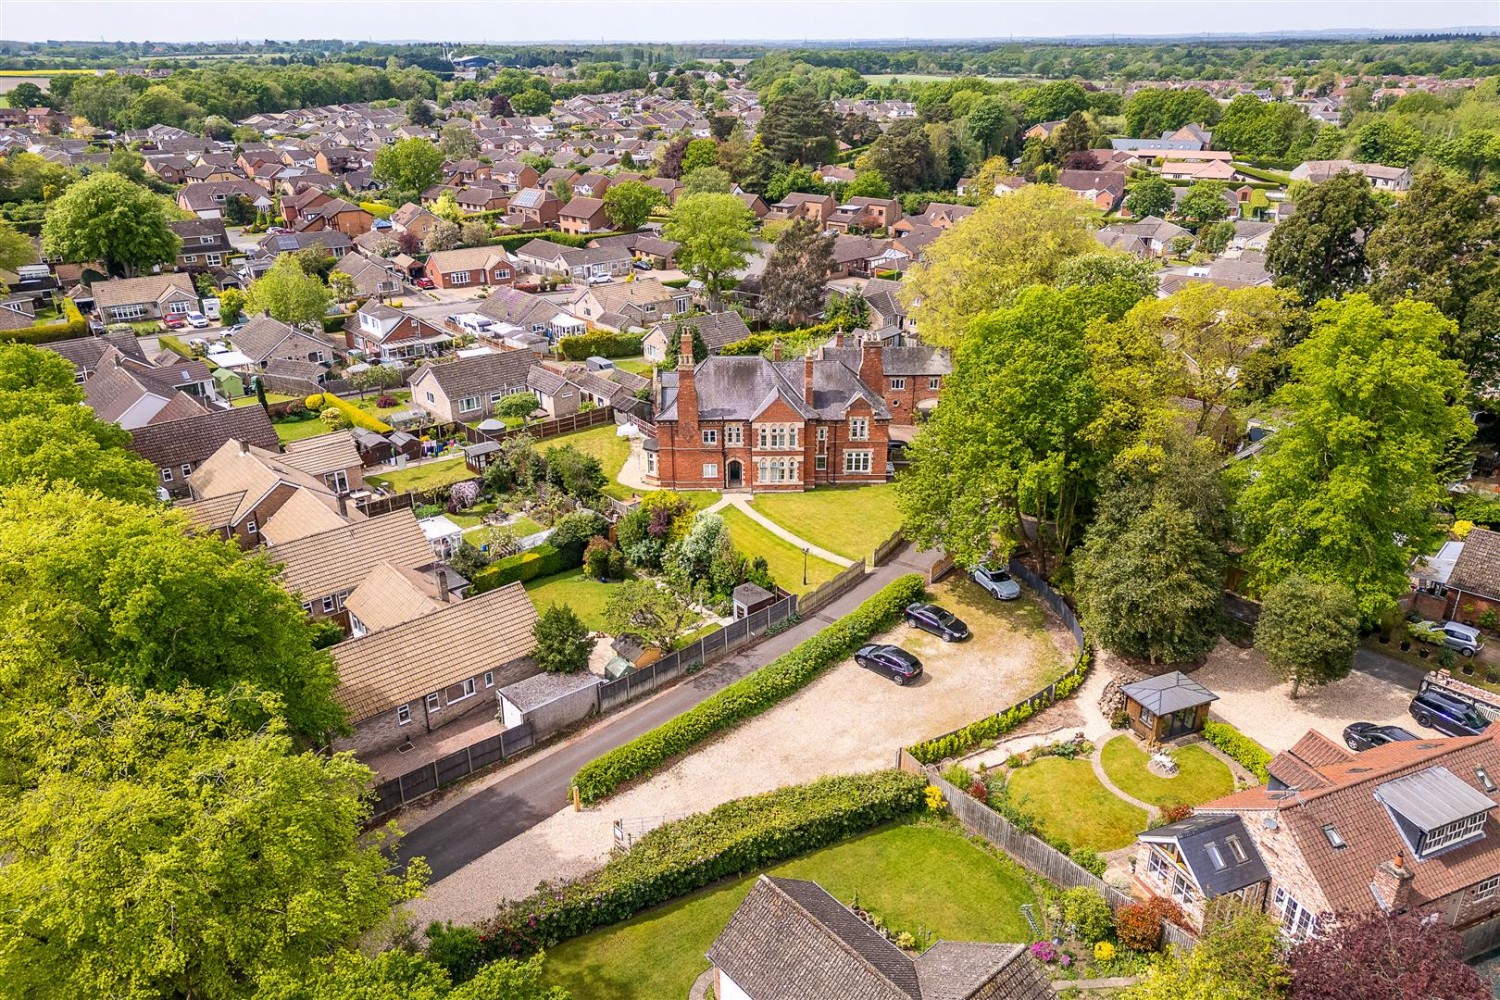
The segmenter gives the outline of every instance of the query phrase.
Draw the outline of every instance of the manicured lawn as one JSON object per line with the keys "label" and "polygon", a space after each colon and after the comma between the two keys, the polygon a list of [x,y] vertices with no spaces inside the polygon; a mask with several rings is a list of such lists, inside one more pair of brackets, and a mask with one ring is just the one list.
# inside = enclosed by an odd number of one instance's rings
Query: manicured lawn
{"label": "manicured lawn", "polygon": [[[924,929],[940,939],[1000,942],[1029,940],[1030,932],[1018,907],[1034,901],[1032,890],[1015,865],[997,859],[949,827],[923,824],[886,827],[771,868],[771,874],[813,880],[846,905],[855,902],[880,918],[889,929],[917,934]],[[548,980],[569,989],[574,997],[651,1000],[686,996],[694,979],[709,966],[705,952],[753,885],[753,876],[705,889],[614,926],[558,945],[547,954]]]}
{"label": "manicured lawn", "polygon": [[722,498],[722,494],[717,491],[686,491],[678,495],[688,498],[695,511],[701,511],[711,506]]}
{"label": "manicured lawn", "polygon": [[634,359],[615,359],[614,363],[617,368],[650,379],[655,366],[644,358],[636,358]]}
{"label": "manicured lawn", "polygon": [[632,495],[632,490],[617,481],[618,475],[629,457],[630,445],[628,440],[617,435],[615,423],[608,423],[590,429],[543,440],[538,443],[539,450],[545,453],[557,447],[571,446],[579,451],[599,459],[608,480],[602,491],[605,495],[620,499],[626,499]]}
{"label": "manicured lawn", "polygon": [[[347,398],[344,400],[359,409],[368,412],[382,420],[391,414],[409,408],[411,395],[409,391],[399,391],[391,393],[382,393],[372,390],[363,398],[356,396]],[[383,395],[389,395],[397,401],[395,405],[387,407],[377,406],[377,400]]]}
{"label": "manicured lawn", "polygon": [[[273,426],[281,442],[285,443],[302,440],[324,434],[329,433],[328,425],[315,418],[298,421],[273,421]],[[253,401],[254,397],[248,397]]]}
{"label": "manicured lawn", "polygon": [[1178,776],[1171,778],[1162,778],[1150,773],[1147,767],[1149,755],[1128,736],[1120,735],[1108,742],[1102,750],[1101,762],[1110,779],[1121,789],[1141,800],[1159,806],[1174,804],[1196,805],[1232,793],[1234,789],[1233,775],[1227,765],[1200,747],[1188,746],[1171,751],[1179,766]]}
{"label": "manicured lawn", "polygon": [[1101,852],[1131,845],[1136,834],[1146,828],[1147,818],[1145,812],[1114,795],[1097,780],[1088,761],[1047,757],[1014,771],[1009,780],[1010,799],[1042,821],[1050,838],[1066,841],[1072,847],[1085,846]]}
{"label": "manicured lawn", "polygon": [[[253,391],[247,395],[236,399],[232,405],[236,407],[259,404],[259,400]],[[271,392],[266,392],[267,403],[274,403],[287,402],[297,397]]]}
{"label": "manicured lawn", "polygon": [[777,493],[756,495],[754,505],[762,514],[796,534],[821,547],[851,560],[870,556],[875,548],[901,526],[901,516],[897,509],[894,483],[874,486],[847,488],[824,488],[802,493]]}
{"label": "manicured lawn", "polygon": [[525,582],[523,586],[530,596],[534,605],[540,610],[553,603],[570,606],[588,629],[605,632],[603,613],[605,604],[619,586],[619,581],[603,583],[586,575],[584,569],[580,568],[566,572]]}
{"label": "manicured lawn", "polygon": [[[739,511],[730,507],[719,512],[730,530],[735,547],[749,558],[764,555],[775,583],[788,590],[800,595],[837,575],[840,567],[810,555],[805,557],[802,550],[770,532]],[[804,558],[806,562],[807,584],[803,584]]]}
{"label": "manicured lawn", "polygon": [[367,483],[387,486],[397,493],[430,489],[473,478],[473,474],[466,466],[462,456],[457,456],[374,476],[366,476]]}

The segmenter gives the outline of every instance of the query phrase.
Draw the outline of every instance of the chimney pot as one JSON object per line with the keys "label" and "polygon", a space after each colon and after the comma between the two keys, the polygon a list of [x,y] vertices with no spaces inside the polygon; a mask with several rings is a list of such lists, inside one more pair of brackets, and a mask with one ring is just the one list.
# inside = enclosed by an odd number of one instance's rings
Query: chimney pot
{"label": "chimney pot", "polygon": [[239,441],[240,453],[243,454],[249,454],[250,446],[248,440],[243,439]]}
{"label": "chimney pot", "polygon": [[781,359],[781,342],[779,337],[773,338],[772,351],[772,360],[778,363]]}
{"label": "chimney pot", "polygon": [[680,338],[678,368],[692,368],[694,364],[693,333],[691,329],[683,328]]}

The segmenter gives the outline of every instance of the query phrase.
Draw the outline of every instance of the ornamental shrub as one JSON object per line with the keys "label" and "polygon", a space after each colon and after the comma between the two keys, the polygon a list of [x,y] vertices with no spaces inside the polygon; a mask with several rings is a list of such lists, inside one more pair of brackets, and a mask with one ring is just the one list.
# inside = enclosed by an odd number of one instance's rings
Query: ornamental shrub
{"label": "ornamental shrub", "polygon": [[1263,782],[1268,780],[1266,765],[1272,760],[1272,755],[1257,743],[1229,724],[1209,721],[1205,723],[1202,732],[1204,739],[1238,762]]}
{"label": "ornamental shrub", "polygon": [[895,622],[904,608],[924,595],[924,580],[914,573],[897,578],[850,613],[755,672],[729,686],[684,713],[588,763],[575,776],[573,782],[584,802],[592,803],[614,792],[623,783],[652,771],[668,759],[682,753],[707,738],[765,710],[807,685],[832,665],[847,658],[872,635]]}
{"label": "ornamental shrub", "polygon": [[325,396],[321,393],[317,393],[306,396],[303,402],[306,409],[315,412],[321,410],[324,405]]}
{"label": "ornamental shrub", "polygon": [[817,781],[731,801],[708,811],[665,824],[647,833],[601,869],[570,883],[544,884],[528,898],[502,903],[496,915],[478,925],[485,960],[525,955],[558,942],[625,919],[638,912],[724,878],[733,877],[824,846],[921,809],[925,782],[919,775],[889,770],[863,774],[826,777]]}
{"label": "ornamental shrub", "polygon": [[470,577],[472,594],[481,594],[513,582],[524,582],[542,576],[549,576],[574,567],[576,563],[569,565],[562,553],[550,545],[544,544],[525,552],[496,560],[487,567]]}
{"label": "ornamental shrub", "polygon": [[1108,938],[1114,928],[1114,915],[1107,901],[1099,891],[1086,887],[1071,888],[1062,893],[1060,900],[1064,921],[1073,926],[1079,939],[1090,943]]}
{"label": "ornamental shrub", "polygon": [[1110,942],[1100,940],[1094,946],[1093,952],[1095,961],[1102,964],[1112,962],[1116,956],[1116,947]]}
{"label": "ornamental shrub", "polygon": [[642,351],[642,339],[641,335],[618,334],[596,331],[581,336],[563,337],[557,346],[565,359],[579,361],[589,357],[620,358],[639,356]]}
{"label": "ornamental shrub", "polygon": [[386,433],[392,430],[391,425],[379,420],[370,413],[331,393],[323,393],[322,397],[322,406],[331,406],[343,413],[351,425],[380,433]]}
{"label": "ornamental shrub", "polygon": [[[1037,711],[1024,702],[1009,709],[981,719],[952,733],[915,744],[907,750],[915,759],[924,764],[936,763],[946,758],[959,756],[1014,729],[1030,718]],[[1090,662],[1086,657],[1081,659],[1075,671],[1057,682],[1054,689],[1057,702],[1073,693],[1082,683],[1086,675]]]}
{"label": "ornamental shrub", "polygon": [[1107,870],[1108,864],[1107,860],[1091,848],[1083,847],[1078,847],[1071,852],[1070,856],[1074,863],[1096,877],[1102,879]]}
{"label": "ornamental shrub", "polygon": [[1172,901],[1161,897],[1153,897],[1147,902],[1128,904],[1115,913],[1115,930],[1120,945],[1133,951],[1148,952],[1157,950],[1161,943],[1163,922],[1168,921],[1180,924],[1183,918],[1180,908]]}

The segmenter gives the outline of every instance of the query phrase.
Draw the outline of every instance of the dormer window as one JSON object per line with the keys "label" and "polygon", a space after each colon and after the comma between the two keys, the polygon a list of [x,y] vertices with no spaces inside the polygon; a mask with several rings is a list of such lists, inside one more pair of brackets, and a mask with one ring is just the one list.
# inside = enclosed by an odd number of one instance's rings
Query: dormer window
{"label": "dormer window", "polygon": [[1476,777],[1485,791],[1493,793],[1497,790],[1497,786],[1484,767],[1477,767],[1475,770]]}
{"label": "dormer window", "polygon": [[1322,828],[1323,835],[1333,849],[1341,849],[1347,846],[1346,843],[1333,824],[1325,824]]}
{"label": "dormer window", "polygon": [[1386,782],[1375,789],[1375,798],[1384,805],[1401,835],[1418,859],[1425,859],[1483,838],[1490,811],[1496,804],[1443,766],[1436,766]]}

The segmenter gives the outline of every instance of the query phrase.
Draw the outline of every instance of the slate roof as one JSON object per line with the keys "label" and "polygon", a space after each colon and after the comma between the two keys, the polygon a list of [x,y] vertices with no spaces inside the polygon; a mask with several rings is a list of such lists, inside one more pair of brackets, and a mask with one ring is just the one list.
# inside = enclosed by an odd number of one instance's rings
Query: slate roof
{"label": "slate roof", "polygon": [[265,411],[260,406],[245,406],[222,410],[215,410],[178,420],[150,425],[132,430],[130,448],[158,468],[174,468],[190,463],[196,467],[211,456],[230,440],[243,440],[258,448],[274,451],[279,448],[279,439]]}
{"label": "slate roof", "polygon": [[1027,953],[1027,945],[948,941],[939,941],[915,960],[922,1000],[969,1000],[977,995],[996,1000],[1049,1000],[1056,995],[1045,972]]}
{"label": "slate roof", "polygon": [[[1210,899],[1271,878],[1263,861],[1239,816],[1232,814],[1206,814],[1191,816],[1183,820],[1153,829],[1139,835],[1141,841],[1151,843],[1170,843],[1176,846],[1178,855],[1191,874],[1206,898]],[[1245,861],[1238,861],[1227,845],[1227,838],[1234,836],[1245,851]],[[1217,858],[1209,852],[1210,846],[1214,847]]]}
{"label": "slate roof", "polygon": [[682,316],[655,324],[654,328],[661,329],[672,345],[680,336],[680,327],[684,324],[694,327],[702,338],[710,353],[715,353],[725,346],[750,336],[749,328],[737,312],[730,311],[694,316]]}
{"label": "slate roof", "polygon": [[338,666],[341,681],[333,696],[356,722],[417,699],[457,681],[529,656],[536,646],[531,630],[538,614],[520,582],[442,607],[435,612],[328,648]]}
{"label": "slate roof", "polygon": [[414,385],[420,378],[431,377],[455,404],[460,397],[485,394],[524,386],[527,382],[527,373],[536,362],[536,355],[529,351],[501,351],[493,353],[459,358],[451,362],[423,365],[409,381]]}
{"label": "slate roof", "polygon": [[1500,598],[1500,533],[1476,526],[1469,534],[1449,576],[1449,586],[1465,593],[1491,598]]}
{"label": "slate roof", "polygon": [[1158,716],[1201,705],[1217,700],[1218,696],[1180,672],[1174,671],[1156,677],[1151,677],[1125,686],[1121,689],[1127,696]]}
{"label": "slate roof", "polygon": [[[925,345],[913,345],[908,347],[886,346],[880,349],[882,374],[886,376],[908,377],[949,375],[952,371],[951,357],[943,349]],[[862,347],[857,344],[853,346],[835,347],[825,345],[821,352],[823,357],[837,360],[852,370],[859,371]]]}
{"label": "slate roof", "polygon": [[[890,413],[880,395],[864,385],[855,371],[836,360],[815,361],[812,400],[803,399],[804,360],[773,362],[761,356],[718,356],[709,357],[695,368],[694,373],[699,418],[709,420],[751,420],[779,397],[805,419],[841,419],[855,399],[863,399],[870,405],[876,419],[889,419]],[[677,420],[677,394],[674,387],[668,400],[665,391],[659,420]]]}

